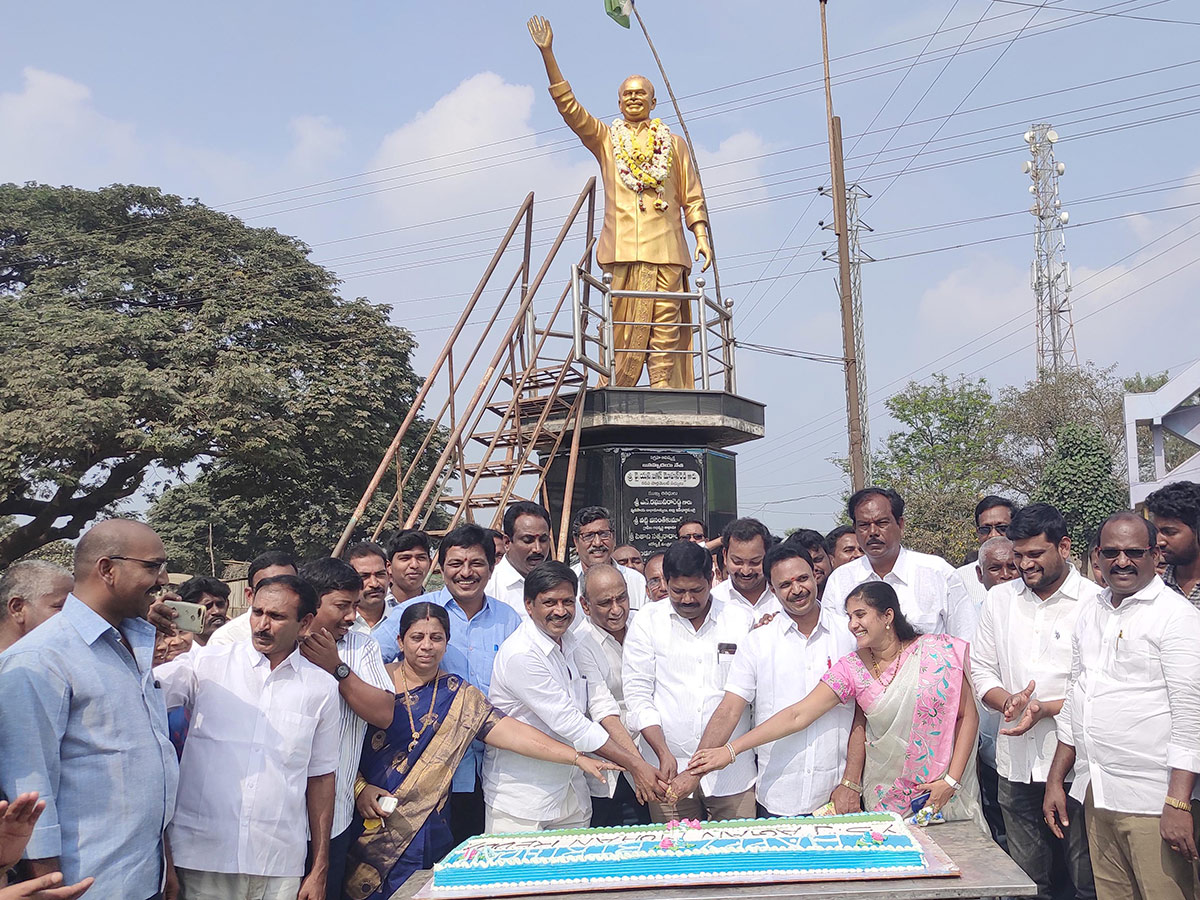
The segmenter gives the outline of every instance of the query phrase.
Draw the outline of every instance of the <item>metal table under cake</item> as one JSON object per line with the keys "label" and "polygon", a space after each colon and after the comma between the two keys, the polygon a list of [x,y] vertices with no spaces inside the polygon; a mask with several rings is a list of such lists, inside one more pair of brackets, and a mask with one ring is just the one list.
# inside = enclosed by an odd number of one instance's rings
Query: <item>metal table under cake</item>
{"label": "metal table under cake", "polygon": [[[759,900],[798,900],[802,898],[821,898],[825,900],[862,900],[866,898],[886,898],[890,900],[961,900],[972,898],[1033,896],[1037,887],[999,846],[969,821],[937,825],[921,835],[931,839],[961,872],[959,876],[860,880],[820,881],[774,884],[736,884],[642,888],[619,890],[509,896],[506,900],[662,900]],[[430,870],[416,872],[389,900],[413,900],[424,888],[432,874]]]}

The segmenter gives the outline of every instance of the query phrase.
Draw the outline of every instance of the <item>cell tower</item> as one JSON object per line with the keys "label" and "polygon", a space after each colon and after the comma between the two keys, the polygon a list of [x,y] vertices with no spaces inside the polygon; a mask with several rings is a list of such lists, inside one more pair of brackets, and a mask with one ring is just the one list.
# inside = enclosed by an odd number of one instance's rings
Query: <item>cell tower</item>
{"label": "cell tower", "polygon": [[1060,136],[1047,124],[1034,124],[1023,136],[1030,149],[1032,158],[1024,163],[1022,168],[1032,179],[1029,190],[1035,200],[1029,210],[1036,220],[1035,257],[1031,267],[1031,282],[1036,301],[1036,336],[1038,377],[1078,366],[1077,354],[1069,295],[1071,289],[1069,264],[1066,258],[1064,227],[1068,221],[1068,213],[1062,209],[1059,194],[1059,179],[1065,172],[1065,164],[1054,159],[1054,145]]}

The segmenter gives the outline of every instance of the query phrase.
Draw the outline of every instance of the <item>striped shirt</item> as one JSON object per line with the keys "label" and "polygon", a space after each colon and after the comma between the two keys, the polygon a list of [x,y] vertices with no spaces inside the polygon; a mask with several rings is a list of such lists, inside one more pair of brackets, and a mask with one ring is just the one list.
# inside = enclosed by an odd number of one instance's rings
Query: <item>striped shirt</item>
{"label": "striped shirt", "polygon": [[[340,697],[339,760],[337,770],[332,835],[337,837],[350,826],[354,814],[355,802],[353,789],[368,724],[350,706],[345,697]],[[394,693],[393,681],[384,667],[379,645],[372,637],[350,630],[337,643],[339,656],[352,672],[369,685]]]}

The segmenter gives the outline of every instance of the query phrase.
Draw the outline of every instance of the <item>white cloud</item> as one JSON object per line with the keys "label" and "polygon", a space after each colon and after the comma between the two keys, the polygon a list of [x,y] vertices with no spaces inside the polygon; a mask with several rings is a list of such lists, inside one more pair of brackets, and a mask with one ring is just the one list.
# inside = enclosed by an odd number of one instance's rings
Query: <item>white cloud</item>
{"label": "white cloud", "polygon": [[535,95],[531,86],[511,84],[490,71],[472,76],[384,138],[370,168],[386,168],[387,190],[380,193],[380,203],[392,219],[406,223],[511,204],[515,207],[531,188],[543,199],[579,191],[595,168],[572,154],[557,152],[565,145],[549,146],[569,135],[557,134],[547,142],[536,139],[531,118]]}
{"label": "white cloud", "polygon": [[996,257],[982,256],[967,265],[955,269],[922,293],[919,302],[919,314],[923,333],[946,338],[982,334],[1023,311],[1033,309],[1034,297],[1029,281],[1028,271]]}
{"label": "white cloud", "polygon": [[27,66],[22,72],[22,85],[18,91],[0,93],[0,121],[5,125],[0,131],[0,179],[19,182],[33,180],[49,183],[69,183],[84,187],[92,187],[122,179],[133,180],[145,160],[145,153],[132,125],[109,118],[95,110],[89,87],[60,75]]}
{"label": "white cloud", "polygon": [[303,172],[308,172],[319,169],[337,160],[343,154],[347,141],[347,135],[342,128],[334,124],[328,116],[301,115],[293,118],[288,125],[294,140],[294,145],[288,156],[287,163],[289,168]]}

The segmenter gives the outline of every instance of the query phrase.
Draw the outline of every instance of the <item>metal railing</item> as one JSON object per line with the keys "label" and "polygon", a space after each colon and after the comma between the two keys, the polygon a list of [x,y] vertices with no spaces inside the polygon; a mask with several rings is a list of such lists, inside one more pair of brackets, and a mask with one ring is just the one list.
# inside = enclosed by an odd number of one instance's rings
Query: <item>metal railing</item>
{"label": "metal railing", "polygon": [[706,294],[704,277],[695,278],[696,291],[669,292],[618,290],[612,288],[612,275],[606,272],[600,279],[578,265],[573,265],[571,271],[574,335],[574,354],[577,361],[612,383],[616,364],[616,354],[623,351],[615,346],[615,326],[647,324],[615,319],[613,300],[617,298],[640,298],[677,300],[690,306],[690,322],[681,322],[676,326],[690,333],[687,349],[652,351],[658,353],[686,355],[692,362],[693,386],[698,382],[701,390],[720,390],[736,394],[736,371],[732,325],[732,300],[721,301]]}

